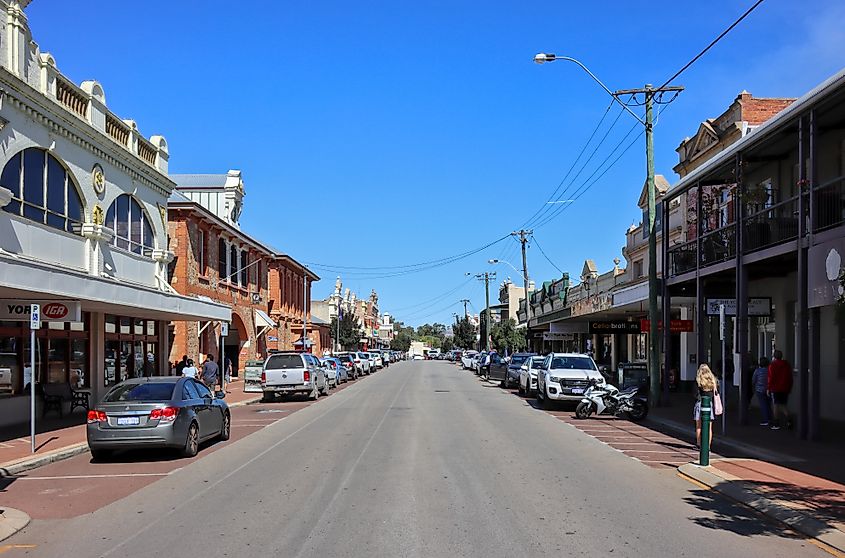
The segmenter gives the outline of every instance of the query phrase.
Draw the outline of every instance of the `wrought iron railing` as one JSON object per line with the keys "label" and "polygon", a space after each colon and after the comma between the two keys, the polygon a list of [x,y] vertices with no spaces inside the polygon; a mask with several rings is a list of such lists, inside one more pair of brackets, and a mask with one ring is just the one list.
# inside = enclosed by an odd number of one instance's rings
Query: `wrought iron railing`
{"label": "wrought iron railing", "polygon": [[669,248],[670,275],[674,276],[696,270],[697,244],[696,240]]}
{"label": "wrought iron railing", "polygon": [[798,234],[798,198],[794,197],[766,208],[746,218],[745,223],[745,250],[749,252],[776,245],[797,238]]}
{"label": "wrought iron railing", "polygon": [[816,187],[813,191],[816,215],[815,224],[815,231],[818,231],[834,227],[845,223],[845,178],[840,177]]}
{"label": "wrought iron railing", "polygon": [[701,238],[701,252],[699,256],[702,267],[722,262],[736,256],[736,240],[735,236],[736,228],[735,224],[732,223],[726,226],[704,234]]}

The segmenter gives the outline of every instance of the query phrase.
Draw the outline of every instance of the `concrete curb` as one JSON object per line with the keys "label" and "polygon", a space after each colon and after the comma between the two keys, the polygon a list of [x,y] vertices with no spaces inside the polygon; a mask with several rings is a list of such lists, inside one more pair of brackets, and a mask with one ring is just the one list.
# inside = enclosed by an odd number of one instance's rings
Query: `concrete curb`
{"label": "concrete curb", "polygon": [[0,541],[7,539],[27,526],[31,520],[30,516],[19,510],[11,508],[0,508]]}
{"label": "concrete curb", "polygon": [[731,481],[712,473],[712,469],[708,467],[702,467],[692,463],[679,466],[678,470],[680,474],[708,487],[737,502],[755,510],[770,519],[786,526],[810,538],[818,541],[840,552],[845,552],[845,533],[830,525],[803,512],[786,507],[771,500],[744,488],[741,481]]}
{"label": "concrete curb", "polygon": [[[88,452],[88,446],[87,442],[76,443],[41,455],[27,457],[0,465],[0,478],[16,476],[24,472],[79,455]],[[263,396],[256,396],[256,397],[233,403],[229,406],[230,408],[244,406],[259,401]]]}

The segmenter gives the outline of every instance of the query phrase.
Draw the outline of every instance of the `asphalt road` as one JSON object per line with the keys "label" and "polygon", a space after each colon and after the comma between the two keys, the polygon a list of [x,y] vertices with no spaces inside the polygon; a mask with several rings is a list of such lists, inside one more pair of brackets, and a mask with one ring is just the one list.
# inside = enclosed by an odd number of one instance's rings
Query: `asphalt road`
{"label": "asphalt road", "polygon": [[393,366],[190,463],[115,502],[76,518],[34,520],[26,529],[3,543],[6,556],[66,557],[77,556],[147,557],[161,555],[325,557],[467,556],[490,557],[543,556],[752,556],[779,557],[828,556],[815,546],[676,476],[671,469],[656,470],[602,443],[558,419],[446,362],[405,362]]}

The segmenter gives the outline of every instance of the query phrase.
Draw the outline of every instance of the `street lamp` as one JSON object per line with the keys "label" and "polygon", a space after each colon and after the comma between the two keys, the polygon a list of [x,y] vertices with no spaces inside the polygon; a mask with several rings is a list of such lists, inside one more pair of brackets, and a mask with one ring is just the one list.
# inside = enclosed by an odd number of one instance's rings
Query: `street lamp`
{"label": "street lamp", "polygon": [[[650,380],[650,398],[655,403],[660,399],[660,348],[658,336],[658,292],[656,235],[655,225],[656,199],[654,175],[653,120],[653,111],[654,95],[666,92],[680,92],[684,88],[679,86],[664,86],[656,88],[647,83],[644,88],[612,91],[582,63],[574,58],[547,53],[538,53],[534,58],[534,62],[541,64],[558,60],[565,60],[574,63],[580,67],[620,105],[641,124],[645,127],[647,165],[649,253],[649,314],[650,326],[649,330],[650,350],[648,365]],[[623,95],[635,95],[641,93],[645,95],[645,121],[618,98]],[[664,374],[663,387],[663,396],[668,395],[668,374]]]}
{"label": "street lamp", "polygon": [[516,268],[509,262],[505,260],[495,259],[490,259],[489,258],[488,263],[493,264],[497,264],[501,263],[506,264],[516,271],[517,273],[522,274],[522,270],[520,270]]}

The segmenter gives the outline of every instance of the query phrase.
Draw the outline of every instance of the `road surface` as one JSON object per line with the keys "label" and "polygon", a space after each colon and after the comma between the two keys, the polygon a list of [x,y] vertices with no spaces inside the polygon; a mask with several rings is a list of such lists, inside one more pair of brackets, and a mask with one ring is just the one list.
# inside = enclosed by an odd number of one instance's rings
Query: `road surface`
{"label": "road surface", "polygon": [[776,557],[829,556],[816,546],[678,477],[672,468],[656,469],[622,453],[521,399],[445,362],[416,361],[396,364],[294,413],[285,413],[243,438],[187,460],[129,494],[77,517],[36,519],[23,531],[0,544],[6,556],[66,557],[71,556],[147,557],[151,556],[380,557],[661,556]]}

